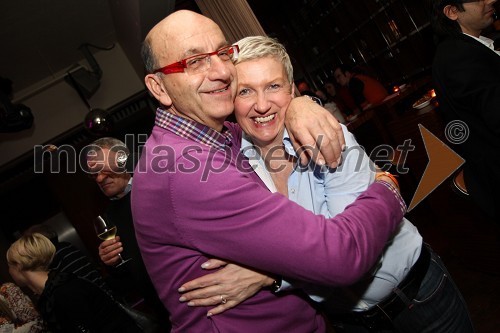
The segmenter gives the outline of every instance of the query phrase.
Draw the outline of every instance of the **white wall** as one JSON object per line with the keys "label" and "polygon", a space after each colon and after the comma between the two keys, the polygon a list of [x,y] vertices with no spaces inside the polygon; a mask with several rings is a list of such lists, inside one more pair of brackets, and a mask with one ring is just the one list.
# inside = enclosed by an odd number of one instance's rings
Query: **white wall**
{"label": "white wall", "polygon": [[[32,151],[34,145],[50,143],[51,139],[64,132],[82,123],[88,109],[77,93],[69,84],[62,80],[63,74],[50,78],[15,95],[14,102],[24,104],[32,110],[34,117],[34,124],[31,129],[15,133],[0,133],[0,166],[25,153]],[[103,72],[99,89],[89,100],[90,105],[95,108],[106,109],[144,89],[143,78],[138,76],[128,60],[119,44],[116,44],[115,48],[109,51],[100,51],[94,54],[95,58]],[[86,61],[82,59],[81,64],[90,69]],[[42,86],[49,86],[48,88],[39,90]],[[37,91],[33,96],[29,91]],[[56,82],[52,85],[47,84],[51,82]],[[29,97],[23,99],[23,95]]]}

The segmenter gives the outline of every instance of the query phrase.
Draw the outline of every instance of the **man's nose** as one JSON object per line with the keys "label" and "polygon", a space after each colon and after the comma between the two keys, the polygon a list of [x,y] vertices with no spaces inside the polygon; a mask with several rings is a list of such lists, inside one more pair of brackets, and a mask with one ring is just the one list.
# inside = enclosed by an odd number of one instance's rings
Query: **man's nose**
{"label": "man's nose", "polygon": [[220,59],[218,55],[213,55],[209,58],[210,63],[209,64],[210,66],[208,70],[209,72],[209,78],[212,79],[228,78],[229,77],[231,72],[230,68],[235,66],[234,65],[230,60],[225,61],[225,60]]}
{"label": "man's nose", "polygon": [[96,182],[99,183],[103,182],[106,178],[106,175],[100,172],[99,172],[96,177]]}

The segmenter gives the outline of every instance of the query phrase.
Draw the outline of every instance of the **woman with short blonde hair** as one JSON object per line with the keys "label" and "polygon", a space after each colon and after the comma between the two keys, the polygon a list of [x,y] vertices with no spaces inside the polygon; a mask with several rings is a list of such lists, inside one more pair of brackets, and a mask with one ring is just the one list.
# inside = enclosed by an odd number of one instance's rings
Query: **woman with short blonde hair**
{"label": "woman with short blonde hair", "polygon": [[50,331],[54,333],[87,332],[123,332],[132,333],[141,332],[132,319],[120,308],[115,300],[98,286],[71,273],[54,270],[49,270],[49,266],[54,256],[56,248],[48,238],[38,233],[33,233],[22,237],[11,245],[7,252],[7,259],[9,266],[9,272],[18,285],[30,288],[35,294],[40,295],[38,305],[41,314],[48,326]]}
{"label": "woman with short blonde hair", "polygon": [[7,260],[9,265],[18,265],[21,270],[42,271],[47,271],[56,251],[55,247],[51,241],[46,237],[39,233],[35,233],[21,238],[17,241],[13,243],[7,252]]}

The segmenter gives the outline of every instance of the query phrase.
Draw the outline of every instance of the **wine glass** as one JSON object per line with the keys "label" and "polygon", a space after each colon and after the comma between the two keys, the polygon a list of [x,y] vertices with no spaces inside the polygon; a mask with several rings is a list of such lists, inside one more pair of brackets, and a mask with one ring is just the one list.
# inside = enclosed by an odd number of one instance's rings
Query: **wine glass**
{"label": "wine glass", "polygon": [[[98,237],[99,238],[104,241],[107,240],[115,238],[117,232],[117,228],[113,223],[109,221],[105,221],[101,216],[97,216],[97,217],[94,222],[94,227]],[[122,258],[121,254],[117,254],[121,260],[119,264],[115,265],[115,267],[118,267],[122,265],[131,260],[131,258],[125,259]]]}

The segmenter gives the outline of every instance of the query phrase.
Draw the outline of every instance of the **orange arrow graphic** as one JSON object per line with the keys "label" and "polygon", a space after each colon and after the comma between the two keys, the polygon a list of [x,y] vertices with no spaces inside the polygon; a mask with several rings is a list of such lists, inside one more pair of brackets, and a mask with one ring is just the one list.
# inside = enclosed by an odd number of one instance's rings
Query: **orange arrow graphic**
{"label": "orange arrow graphic", "polygon": [[433,134],[419,123],[419,128],[425,147],[429,161],[409,206],[408,211],[410,211],[424,199],[462,165],[466,162],[462,157],[457,154],[450,148]]}

